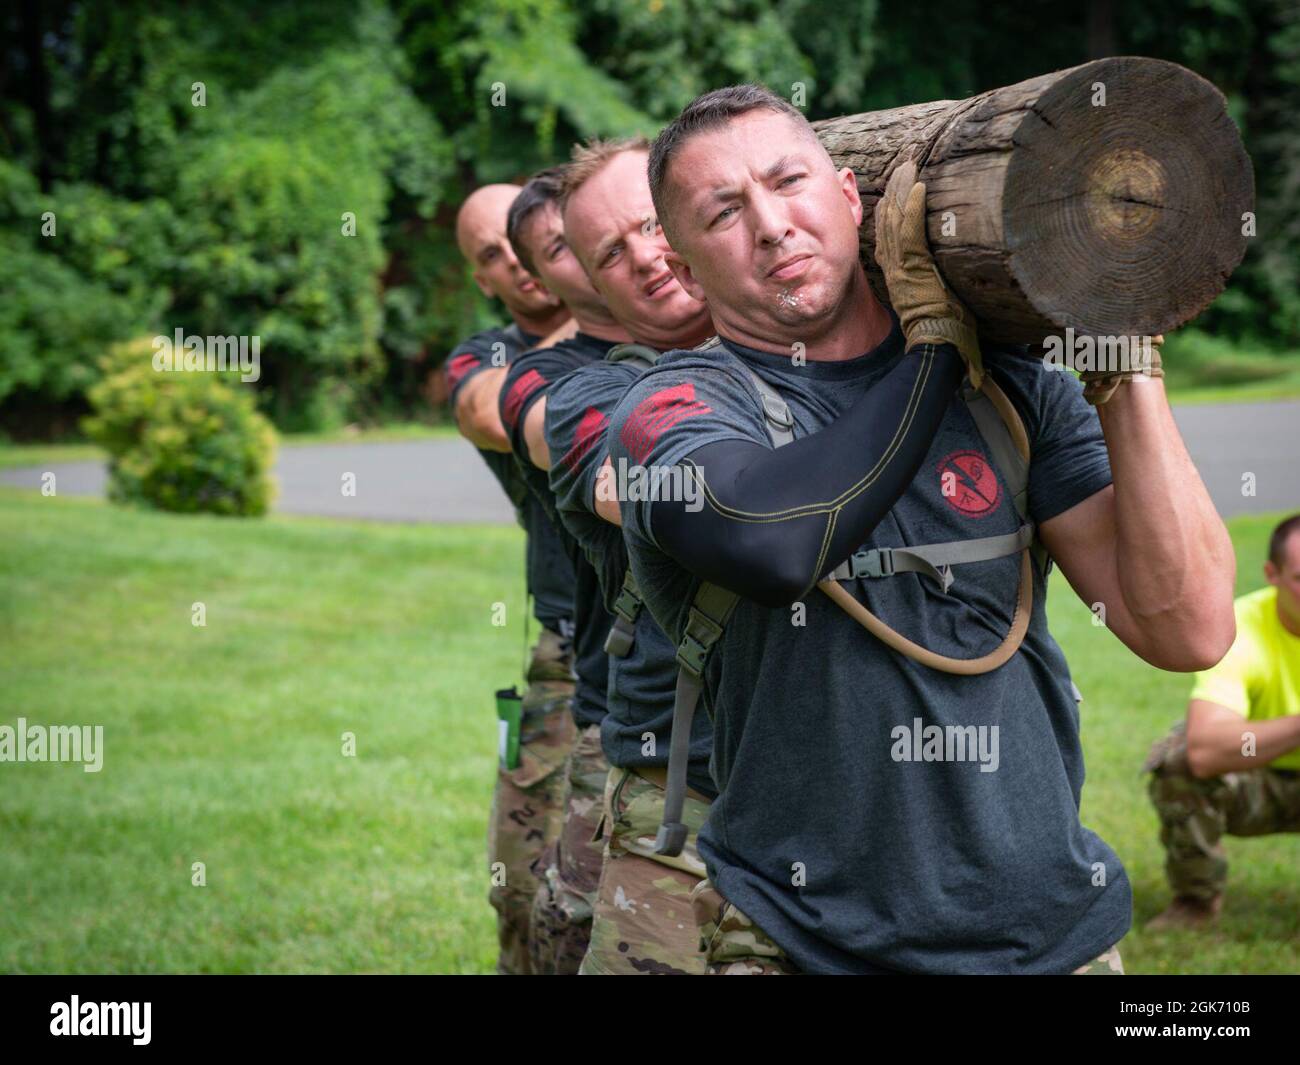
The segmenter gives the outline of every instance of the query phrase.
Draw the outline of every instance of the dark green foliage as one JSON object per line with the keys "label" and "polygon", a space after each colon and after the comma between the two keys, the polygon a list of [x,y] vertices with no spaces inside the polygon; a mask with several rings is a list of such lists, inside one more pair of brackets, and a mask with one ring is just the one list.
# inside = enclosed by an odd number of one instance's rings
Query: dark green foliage
{"label": "dark green foliage", "polygon": [[[1228,290],[1196,324],[1223,339],[1282,350],[1300,345],[1300,9],[1286,0],[1154,0],[1138,5],[1030,0],[1011,6],[960,0],[934,4],[826,4],[818,0],[374,0],[178,2],[49,0],[0,13],[0,422],[18,405],[77,402],[97,377],[98,357],[116,340],[172,331],[261,337],[264,369],[257,401],[285,429],[327,428],[347,420],[426,410],[420,386],[457,338],[501,315],[477,295],[453,241],[454,206],[478,183],[517,180],[564,157],[573,142],[594,135],[650,134],[700,91],[741,80],[761,80],[786,96],[801,92],[811,118],[971,94],[1107,54],[1147,54],[1187,64],[1224,90],[1256,166],[1258,234]],[[56,217],[57,235],[41,236],[41,215]],[[355,216],[355,236],[343,235],[344,211]],[[207,106],[192,105],[196,82],[202,82]]]}

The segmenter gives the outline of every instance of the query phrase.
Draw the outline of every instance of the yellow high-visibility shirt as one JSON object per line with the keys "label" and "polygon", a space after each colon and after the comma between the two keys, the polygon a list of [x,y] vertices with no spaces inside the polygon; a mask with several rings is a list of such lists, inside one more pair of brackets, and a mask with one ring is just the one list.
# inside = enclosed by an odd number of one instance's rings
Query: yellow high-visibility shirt
{"label": "yellow high-visibility shirt", "polygon": [[[1276,588],[1271,585],[1236,599],[1234,605],[1237,632],[1234,644],[1221,662],[1196,676],[1191,698],[1210,701],[1241,713],[1249,720],[1266,720],[1300,713],[1300,638],[1287,631],[1278,617]],[[1300,769],[1300,749],[1295,749],[1268,763],[1272,768]]]}

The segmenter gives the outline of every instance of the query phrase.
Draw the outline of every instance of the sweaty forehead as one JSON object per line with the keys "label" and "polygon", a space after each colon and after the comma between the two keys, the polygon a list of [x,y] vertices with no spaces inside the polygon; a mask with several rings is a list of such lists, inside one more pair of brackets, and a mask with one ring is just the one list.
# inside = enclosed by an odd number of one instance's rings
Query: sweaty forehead
{"label": "sweaty forehead", "polygon": [[654,214],[646,172],[647,153],[641,152],[625,152],[615,157],[575,192],[566,206],[564,222],[570,243],[584,254],[589,254],[600,244],[640,226]]}
{"label": "sweaty forehead", "polygon": [[811,131],[787,115],[765,110],[756,110],[740,116],[720,127],[695,134],[682,145],[671,165],[668,182],[671,202],[680,205],[697,205],[711,198],[720,191],[749,180],[758,180],[785,161],[834,170],[824,149]]}

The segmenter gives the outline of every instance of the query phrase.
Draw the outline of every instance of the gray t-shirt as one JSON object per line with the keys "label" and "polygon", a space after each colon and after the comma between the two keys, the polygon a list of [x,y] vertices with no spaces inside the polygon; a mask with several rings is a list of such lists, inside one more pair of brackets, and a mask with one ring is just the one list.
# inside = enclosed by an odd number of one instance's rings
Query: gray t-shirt
{"label": "gray t-shirt", "polygon": [[[618,402],[643,371],[629,363],[600,361],[562,376],[548,392],[545,422],[546,438],[551,457],[550,481],[561,521],[581,546],[601,580],[607,606],[611,609],[619,594],[627,566],[627,552],[620,529],[598,517],[593,510],[597,477],[609,450],[604,435]],[[626,657],[610,656],[608,713],[601,723],[603,750],[612,765],[622,768],[667,766],[677,670],[675,647],[646,608],[637,617],[633,646]],[[708,715],[700,713],[693,720],[687,783],[705,795],[714,796],[717,790],[708,767],[714,739]]]}
{"label": "gray t-shirt", "polygon": [[546,472],[534,465],[529,455],[524,427],[529,413],[536,403],[548,395],[553,384],[573,369],[601,360],[614,342],[580,333],[552,347],[530,351],[511,364],[501,391],[499,406],[502,422],[511,442],[514,460],[531,494],[542,506],[559,531],[560,540],[570,560],[574,576],[574,667],[577,680],[572,710],[579,726],[599,724],[607,714],[610,667],[610,656],[603,650],[613,619],[606,607],[599,579],[581,546],[561,522]]}
{"label": "gray t-shirt", "polygon": [[[983,676],[961,677],[928,669],[890,650],[815,589],[795,608],[770,609],[742,599],[706,670],[704,697],[715,726],[714,773],[721,791],[698,842],[714,885],[810,972],[1062,973],[1092,960],[1123,937],[1131,921],[1131,886],[1115,852],[1078,819],[1084,773],[1077,706],[1065,657],[1047,629],[1044,585],[1036,577],[1031,625],[1021,648],[1005,666]],[[777,388],[790,406],[797,438],[823,429],[905,356],[898,326],[873,352],[848,361],[794,366],[789,358],[726,345],[706,353],[674,352],[632,386],[614,414],[608,436],[614,460],[670,466],[707,444],[738,438],[771,447],[758,394],[739,364],[741,359]],[[866,547],[931,543],[1013,532],[1019,524],[1015,507],[964,402],[955,394],[918,476],[868,539]],[[990,350],[984,362],[1023,416],[1032,447],[1029,515],[1040,524],[1106,487],[1112,480],[1099,422],[1075,379],[1013,352]],[[940,653],[968,659],[988,652],[1001,641],[1013,620],[1020,561],[1014,556],[955,567],[955,581],[946,595],[933,580],[910,573],[842,585],[904,636]],[[655,546],[652,501],[621,505],[631,564],[653,613],[676,640],[698,581]],[[930,726],[953,727],[977,741],[963,761],[960,747],[933,746]]]}
{"label": "gray t-shirt", "polygon": [[[574,574],[572,564],[564,552],[559,532],[537,499],[528,492],[525,482],[509,453],[479,449],[479,453],[515,507],[517,520],[527,533],[525,564],[526,586],[533,599],[533,614],[543,626],[567,636],[572,634]],[[450,405],[453,409],[463,387],[478,374],[495,366],[510,364],[540,338],[516,329],[496,328],[472,335],[453,348],[445,363]]]}

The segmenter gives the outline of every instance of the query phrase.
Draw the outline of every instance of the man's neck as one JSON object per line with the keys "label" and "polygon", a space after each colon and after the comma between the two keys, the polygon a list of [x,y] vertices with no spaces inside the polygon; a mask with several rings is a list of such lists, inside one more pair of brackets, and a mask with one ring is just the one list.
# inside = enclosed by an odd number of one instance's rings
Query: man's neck
{"label": "man's neck", "polygon": [[868,282],[864,271],[860,268],[854,271],[850,287],[840,305],[847,311],[841,320],[833,323],[822,336],[811,339],[807,344],[806,357],[809,361],[837,362],[854,359],[876,348],[888,337],[892,329],[892,319],[887,309],[876,297]]}
{"label": "man's neck", "polygon": [[541,317],[527,317],[512,311],[510,315],[515,325],[524,332],[536,336],[546,336],[564,324],[570,318],[570,311],[561,303],[555,310]]}
{"label": "man's neck", "polygon": [[634,337],[635,342],[652,348],[660,352],[679,350],[688,350],[694,348],[715,335],[716,331],[711,318],[706,318],[704,324],[691,333],[669,337],[658,337],[652,338]]}
{"label": "man's neck", "polygon": [[1276,607],[1279,622],[1288,633],[1295,637],[1300,638],[1300,618],[1291,614],[1284,608],[1282,597],[1279,593],[1277,598]]}
{"label": "man's neck", "polygon": [[577,325],[579,332],[600,340],[618,343],[627,343],[633,339],[626,329],[611,316],[597,317],[574,309],[573,318]]}

